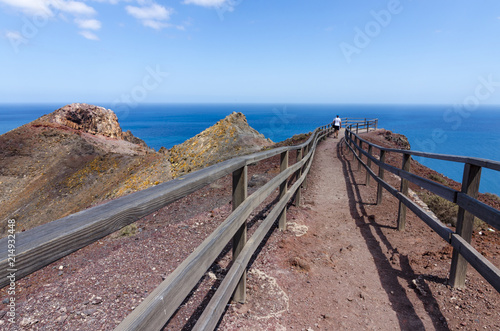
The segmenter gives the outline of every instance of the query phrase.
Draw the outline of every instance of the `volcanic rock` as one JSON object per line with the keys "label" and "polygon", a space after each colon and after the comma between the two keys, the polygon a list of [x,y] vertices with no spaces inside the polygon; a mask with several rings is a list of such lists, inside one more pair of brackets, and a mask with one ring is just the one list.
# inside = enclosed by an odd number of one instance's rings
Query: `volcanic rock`
{"label": "volcanic rock", "polygon": [[[0,136],[0,220],[15,219],[17,231],[22,231],[66,216],[106,200],[150,187],[171,179],[169,162],[165,155],[156,153],[141,140],[135,137],[129,132],[123,133],[116,116],[110,109],[84,104],[71,104]],[[2,222],[0,226],[0,235],[5,235],[8,222]]]}
{"label": "volcanic rock", "polygon": [[256,130],[249,126],[245,116],[241,113],[234,112],[214,125],[194,137],[179,145],[174,146],[170,151],[170,161],[172,165],[173,175],[175,177],[200,169],[237,156],[249,154],[256,152],[273,145],[272,141],[266,138]]}
{"label": "volcanic rock", "polygon": [[101,135],[112,138],[122,139],[122,131],[116,115],[112,110],[97,106],[85,104],[86,103],[75,103],[65,106],[48,115],[43,116],[38,120],[61,124],[70,128],[95,135]]}

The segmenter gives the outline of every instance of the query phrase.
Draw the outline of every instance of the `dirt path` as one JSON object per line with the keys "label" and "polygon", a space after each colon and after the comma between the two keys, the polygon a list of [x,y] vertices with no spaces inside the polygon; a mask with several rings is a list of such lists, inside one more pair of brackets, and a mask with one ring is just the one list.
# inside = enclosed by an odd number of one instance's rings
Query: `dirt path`
{"label": "dirt path", "polygon": [[[220,325],[220,330],[283,330],[287,329],[306,330],[425,330],[448,329],[439,321],[440,313],[429,316],[425,307],[404,279],[399,278],[399,266],[393,266],[385,254],[394,250],[388,242],[383,243],[378,228],[371,225],[372,216],[367,216],[362,203],[358,204],[355,192],[356,186],[351,183],[352,172],[347,162],[342,162],[342,155],[337,146],[339,139],[330,138],[319,144],[303,196],[302,208],[291,207],[288,213],[289,231],[272,235],[252,266],[249,279],[248,302],[244,305],[233,305],[228,311]],[[295,229],[308,229],[304,235]]]}

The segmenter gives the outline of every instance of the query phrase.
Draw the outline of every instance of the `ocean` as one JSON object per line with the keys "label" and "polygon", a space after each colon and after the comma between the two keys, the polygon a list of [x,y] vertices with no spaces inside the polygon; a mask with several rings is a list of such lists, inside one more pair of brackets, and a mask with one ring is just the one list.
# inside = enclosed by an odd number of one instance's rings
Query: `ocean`
{"label": "ocean", "polygon": [[[282,141],[296,134],[309,132],[322,125],[329,124],[338,113],[341,118],[379,118],[379,127],[406,135],[410,142],[412,150],[477,157],[500,161],[500,106],[485,106],[471,108],[436,105],[342,105],[274,104],[148,104],[127,107],[123,106],[115,107],[105,104],[97,104],[115,111],[123,130],[130,130],[136,136],[142,139],[151,147],[157,150],[161,147],[169,148],[194,136],[234,111],[244,113],[251,126],[275,142]],[[0,104],[0,135],[65,105],[63,104]],[[455,163],[436,160],[417,158],[419,162],[459,182],[462,180],[463,165]],[[483,169],[480,191],[500,195],[500,173]]]}

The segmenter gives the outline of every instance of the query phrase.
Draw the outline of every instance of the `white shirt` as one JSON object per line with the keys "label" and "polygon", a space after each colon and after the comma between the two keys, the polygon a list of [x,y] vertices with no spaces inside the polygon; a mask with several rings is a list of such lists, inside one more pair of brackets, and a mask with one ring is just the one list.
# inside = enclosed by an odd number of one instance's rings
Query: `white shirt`
{"label": "white shirt", "polygon": [[341,123],[341,119],[337,117],[337,118],[334,119],[334,126],[339,126],[340,128]]}

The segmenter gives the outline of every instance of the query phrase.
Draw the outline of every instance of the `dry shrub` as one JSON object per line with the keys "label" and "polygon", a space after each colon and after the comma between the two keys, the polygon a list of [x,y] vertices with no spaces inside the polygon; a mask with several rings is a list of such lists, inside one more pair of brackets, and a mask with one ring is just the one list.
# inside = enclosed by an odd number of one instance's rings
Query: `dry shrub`
{"label": "dry shrub", "polygon": [[[437,195],[430,193],[427,192],[419,194],[419,195],[422,200],[426,203],[431,210],[439,219],[442,223],[456,227],[457,223],[457,219],[459,207],[455,204]],[[478,230],[483,230],[487,229],[488,225],[475,216],[474,221],[473,229],[477,231]]]}
{"label": "dry shrub", "polygon": [[420,194],[420,198],[426,203],[431,210],[439,219],[442,223],[446,224],[450,224],[455,227],[457,222],[458,206],[455,204],[445,199],[434,194],[425,192]]}
{"label": "dry shrub", "polygon": [[133,223],[124,227],[118,231],[113,234],[114,239],[115,238],[122,237],[127,237],[135,235],[138,229],[136,224],[134,223]]}
{"label": "dry shrub", "polygon": [[494,200],[495,201],[500,202],[500,197],[498,195],[491,193],[485,193],[484,195],[490,199]]}
{"label": "dry shrub", "polygon": [[435,174],[433,173],[428,176],[429,178],[430,179],[434,181],[442,184],[447,185],[447,182],[443,177],[438,174]]}

